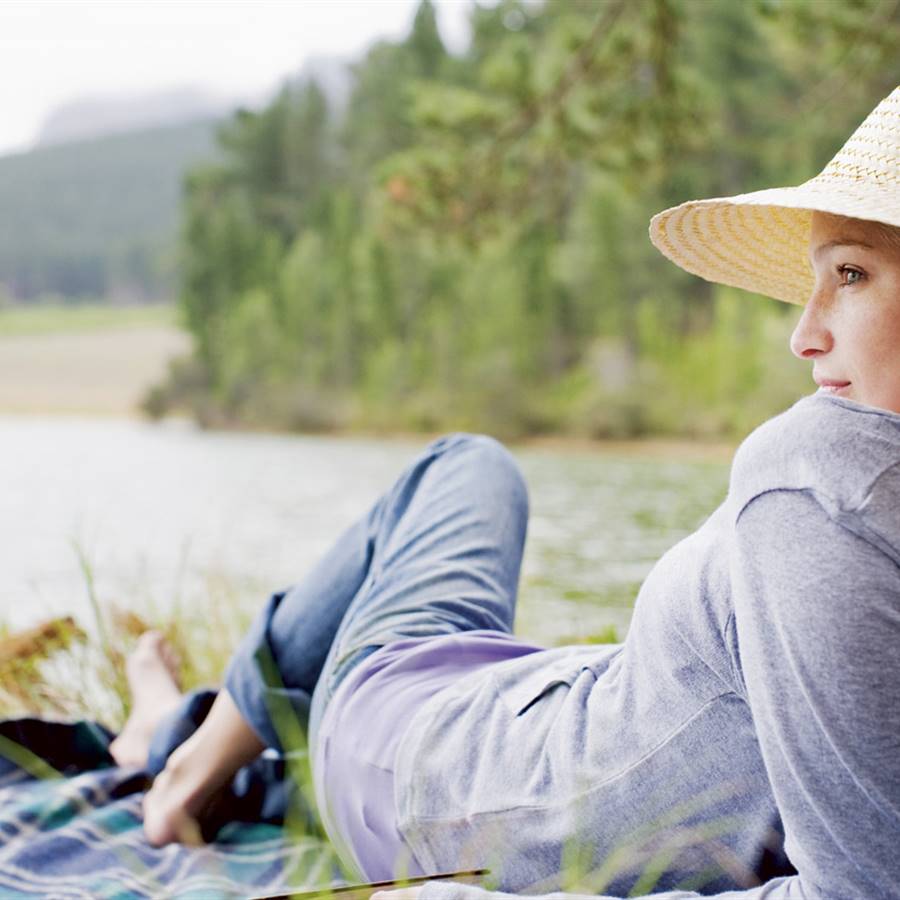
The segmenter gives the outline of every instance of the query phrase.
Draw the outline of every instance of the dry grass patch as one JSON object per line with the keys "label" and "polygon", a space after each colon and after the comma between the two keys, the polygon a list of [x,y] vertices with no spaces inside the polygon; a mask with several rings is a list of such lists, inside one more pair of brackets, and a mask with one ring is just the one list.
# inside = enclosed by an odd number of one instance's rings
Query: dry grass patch
{"label": "dry grass patch", "polygon": [[165,377],[170,359],[189,352],[190,338],[172,325],[146,325],[121,329],[105,328],[93,331],[0,335],[0,413],[57,413],[94,415],[134,415],[145,391]]}

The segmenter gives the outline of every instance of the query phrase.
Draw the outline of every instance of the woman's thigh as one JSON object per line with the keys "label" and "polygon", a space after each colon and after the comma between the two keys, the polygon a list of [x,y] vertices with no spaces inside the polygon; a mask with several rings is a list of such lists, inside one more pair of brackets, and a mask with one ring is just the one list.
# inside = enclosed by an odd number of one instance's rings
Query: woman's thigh
{"label": "woman's thigh", "polygon": [[457,434],[435,440],[375,506],[372,515],[373,551],[367,576],[346,611],[331,646],[315,690],[311,726],[313,732],[333,692],[352,667],[377,648],[395,640],[483,629],[510,632],[513,626],[517,590],[528,516],[527,490],[519,468],[508,451],[490,437]]}

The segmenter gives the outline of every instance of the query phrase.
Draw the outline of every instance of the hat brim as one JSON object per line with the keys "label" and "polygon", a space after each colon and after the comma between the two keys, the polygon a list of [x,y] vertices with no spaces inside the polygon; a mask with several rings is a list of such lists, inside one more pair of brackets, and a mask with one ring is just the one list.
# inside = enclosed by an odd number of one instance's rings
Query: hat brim
{"label": "hat brim", "polygon": [[812,212],[818,211],[900,226],[896,205],[888,209],[883,187],[861,183],[850,186],[820,176],[800,186],[768,189],[732,197],[691,201],[658,213],[650,222],[650,240],[667,257],[684,269],[709,281],[736,287],[794,304],[804,305],[812,290],[813,276],[808,259],[809,232]]}

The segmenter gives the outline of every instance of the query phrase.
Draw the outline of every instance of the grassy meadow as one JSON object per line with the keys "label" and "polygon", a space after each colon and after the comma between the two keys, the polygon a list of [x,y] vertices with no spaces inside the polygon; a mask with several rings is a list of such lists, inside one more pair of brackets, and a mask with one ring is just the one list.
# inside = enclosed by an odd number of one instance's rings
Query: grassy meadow
{"label": "grassy meadow", "polygon": [[138,405],[148,389],[166,375],[169,359],[189,352],[190,340],[178,327],[174,307],[167,305],[121,307],[98,304],[77,305],[43,305],[0,308],[0,414],[67,414],[128,416],[136,414]]}
{"label": "grassy meadow", "polygon": [[46,303],[15,306],[0,306],[0,338],[66,333],[78,333],[146,327],[176,327],[176,308],[169,304],[161,304],[126,306],[114,306],[99,301],[79,304]]}

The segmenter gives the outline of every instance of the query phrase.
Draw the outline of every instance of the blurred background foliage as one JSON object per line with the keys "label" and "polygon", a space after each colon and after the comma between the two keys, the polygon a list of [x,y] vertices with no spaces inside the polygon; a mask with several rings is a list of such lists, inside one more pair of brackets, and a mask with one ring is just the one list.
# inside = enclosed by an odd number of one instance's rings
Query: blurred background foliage
{"label": "blurred background foliage", "polygon": [[554,0],[541,4],[511,0],[472,9],[473,42],[463,57],[445,51],[430,2],[423,0],[405,41],[377,43],[355,67],[350,100],[336,109],[314,80],[292,81],[261,111],[240,110],[219,128],[215,152],[189,171],[182,208],[179,305],[195,348],[144,401],[151,415],[187,408],[204,424],[313,430],[483,430],[506,437],[556,432],[595,437],[673,434],[697,437],[740,435],[812,388],[807,367],[790,357],[786,344],[796,312],[782,304],[710,285],[673,267],[650,246],[646,227],[653,212],[685,200],[800,182],[818,172],[870,109],[900,81],[900,4],[895,0]]}

